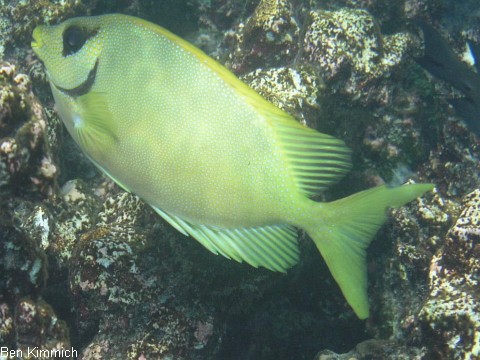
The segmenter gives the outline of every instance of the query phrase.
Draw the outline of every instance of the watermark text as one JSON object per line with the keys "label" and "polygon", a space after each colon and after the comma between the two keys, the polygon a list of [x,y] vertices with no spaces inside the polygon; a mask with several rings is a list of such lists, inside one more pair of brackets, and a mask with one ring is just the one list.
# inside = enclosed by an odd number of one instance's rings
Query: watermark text
{"label": "watermark text", "polygon": [[11,359],[21,358],[41,359],[70,358],[78,358],[78,352],[73,347],[71,348],[49,349],[42,349],[38,347],[28,347],[25,349],[9,349],[8,347],[2,346],[0,349],[0,359],[6,359],[13,358]]}

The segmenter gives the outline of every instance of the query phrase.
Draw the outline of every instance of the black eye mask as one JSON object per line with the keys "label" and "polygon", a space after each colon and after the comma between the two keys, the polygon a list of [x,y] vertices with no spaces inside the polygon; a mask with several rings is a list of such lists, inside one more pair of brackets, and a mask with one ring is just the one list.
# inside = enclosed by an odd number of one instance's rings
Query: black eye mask
{"label": "black eye mask", "polygon": [[[73,25],[66,28],[63,33],[63,56],[66,57],[77,53],[84,45],[87,41],[98,33],[98,29],[88,30],[77,25]],[[61,87],[54,84],[55,87],[67,95],[73,97],[79,97],[89,92],[95,82],[98,66],[98,59],[97,59],[94,66],[90,71],[85,81],[76,87],[71,89]]]}
{"label": "black eye mask", "polygon": [[88,30],[78,26],[72,25],[64,30],[63,35],[63,56],[65,57],[74,54],[80,50],[88,39],[96,35],[97,31],[96,29],[92,31],[88,31]]}

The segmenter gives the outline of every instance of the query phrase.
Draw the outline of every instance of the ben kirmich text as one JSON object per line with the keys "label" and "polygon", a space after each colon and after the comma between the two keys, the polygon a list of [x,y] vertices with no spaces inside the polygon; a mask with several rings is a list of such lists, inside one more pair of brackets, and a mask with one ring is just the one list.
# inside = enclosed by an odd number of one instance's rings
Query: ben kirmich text
{"label": "ben kirmich text", "polygon": [[73,358],[78,358],[78,351],[72,348],[67,349],[63,348],[59,349],[41,349],[38,347],[28,347],[22,350],[18,349],[17,350],[11,349],[7,347],[2,346],[0,349],[0,359],[17,358],[21,359],[25,358],[32,359],[38,359]]}

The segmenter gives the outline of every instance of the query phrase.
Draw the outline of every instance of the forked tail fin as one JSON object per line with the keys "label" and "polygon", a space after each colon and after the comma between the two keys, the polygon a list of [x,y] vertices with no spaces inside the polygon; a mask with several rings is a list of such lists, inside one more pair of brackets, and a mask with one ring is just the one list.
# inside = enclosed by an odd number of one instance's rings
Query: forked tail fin
{"label": "forked tail fin", "polygon": [[420,196],[427,191],[432,190],[435,185],[429,184],[412,184],[393,188],[382,186],[367,190],[333,202],[319,205],[319,213],[315,215],[319,217],[318,227],[307,230],[326,262],[328,267],[346,299],[358,317],[363,320],[369,316],[369,308],[367,294],[366,249],[372,240],[375,234],[387,218],[387,208],[394,208],[399,207]]}

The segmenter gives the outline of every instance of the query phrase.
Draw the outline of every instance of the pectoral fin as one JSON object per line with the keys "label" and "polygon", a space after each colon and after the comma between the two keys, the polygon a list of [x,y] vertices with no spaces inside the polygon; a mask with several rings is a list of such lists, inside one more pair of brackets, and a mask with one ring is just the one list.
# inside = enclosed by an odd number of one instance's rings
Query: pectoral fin
{"label": "pectoral fin", "polygon": [[97,155],[109,150],[110,146],[118,140],[116,134],[116,125],[112,115],[108,107],[108,103],[104,94],[96,92],[91,92],[78,98],[80,111],[72,119],[74,124],[75,134],[79,144],[88,154]]}

